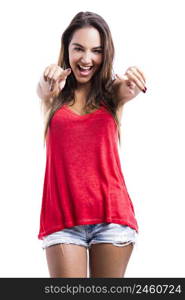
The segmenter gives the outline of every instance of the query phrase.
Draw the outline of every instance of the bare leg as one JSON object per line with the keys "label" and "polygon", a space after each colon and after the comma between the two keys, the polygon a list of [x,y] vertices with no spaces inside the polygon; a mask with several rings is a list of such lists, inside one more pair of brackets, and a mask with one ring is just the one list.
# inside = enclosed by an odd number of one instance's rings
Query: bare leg
{"label": "bare leg", "polygon": [[87,249],[84,247],[79,245],[71,244],[56,244],[58,245],[53,245],[46,248],[45,250],[46,252],[46,256],[50,277],[73,278],[81,278],[79,277],[86,278],[87,276]]}
{"label": "bare leg", "polygon": [[134,247],[132,243],[125,246],[119,247],[114,245],[110,243],[101,243],[97,244],[92,244],[90,249],[89,250],[89,261],[90,277],[100,277],[123,278],[126,270],[127,265]]}

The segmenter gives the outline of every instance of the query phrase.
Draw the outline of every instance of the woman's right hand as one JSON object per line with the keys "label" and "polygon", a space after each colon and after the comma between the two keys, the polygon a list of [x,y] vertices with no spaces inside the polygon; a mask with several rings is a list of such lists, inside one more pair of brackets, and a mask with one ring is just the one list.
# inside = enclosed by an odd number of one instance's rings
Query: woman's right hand
{"label": "woman's right hand", "polygon": [[70,75],[71,71],[71,69],[69,68],[64,70],[64,69],[59,66],[55,64],[50,64],[44,71],[44,72],[43,76],[44,80],[48,85],[49,92],[53,92],[58,94],[64,87],[66,82],[67,77]]}

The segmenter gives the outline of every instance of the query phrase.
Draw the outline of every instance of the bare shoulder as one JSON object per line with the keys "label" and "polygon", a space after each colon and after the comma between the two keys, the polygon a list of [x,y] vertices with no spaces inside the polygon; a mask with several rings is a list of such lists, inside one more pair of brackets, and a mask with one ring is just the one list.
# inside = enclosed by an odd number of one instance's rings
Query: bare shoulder
{"label": "bare shoulder", "polygon": [[116,114],[119,121],[121,124],[121,120],[122,118],[124,105],[122,105],[118,107],[116,111]]}

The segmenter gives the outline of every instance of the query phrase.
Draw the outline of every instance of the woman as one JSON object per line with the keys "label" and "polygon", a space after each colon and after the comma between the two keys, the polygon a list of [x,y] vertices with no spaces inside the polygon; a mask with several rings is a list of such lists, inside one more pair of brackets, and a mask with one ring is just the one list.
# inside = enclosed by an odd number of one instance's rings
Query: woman
{"label": "woman", "polygon": [[89,252],[89,277],[123,277],[135,243],[138,232],[138,225],[135,217],[134,208],[126,187],[119,159],[117,145],[120,140],[120,122],[124,104],[133,98],[141,91],[146,92],[144,73],[136,67],[129,67],[123,77],[113,74],[114,47],[109,27],[103,18],[97,14],[90,12],[80,12],[73,19],[62,35],[60,55],[57,64],[50,65],[45,69],[38,85],[37,93],[42,100],[45,121],[44,139],[47,145],[47,153],[40,223],[39,239],[43,240],[42,248],[45,249],[49,272],[51,277],[87,277],[87,256]]}

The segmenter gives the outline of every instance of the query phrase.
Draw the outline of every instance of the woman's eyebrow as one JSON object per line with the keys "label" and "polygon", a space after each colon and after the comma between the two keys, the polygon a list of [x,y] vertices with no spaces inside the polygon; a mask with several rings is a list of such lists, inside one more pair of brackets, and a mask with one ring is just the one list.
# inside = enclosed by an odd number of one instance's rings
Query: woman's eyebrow
{"label": "woman's eyebrow", "polygon": [[[77,43],[72,43],[72,45],[80,46],[80,47],[84,48],[81,44]],[[96,46],[98,47],[93,47],[92,49],[102,48],[102,46]]]}

